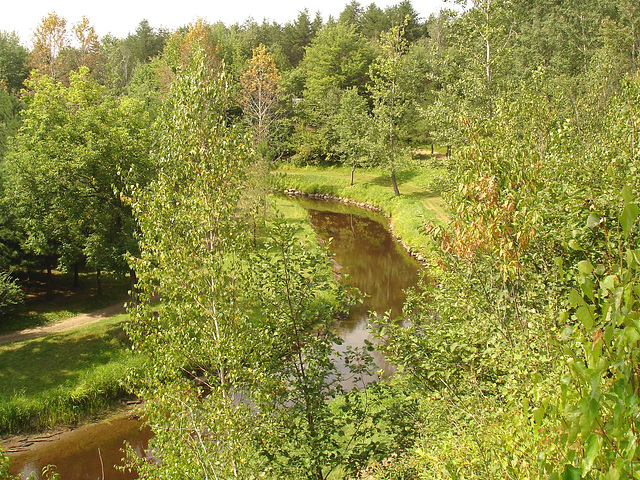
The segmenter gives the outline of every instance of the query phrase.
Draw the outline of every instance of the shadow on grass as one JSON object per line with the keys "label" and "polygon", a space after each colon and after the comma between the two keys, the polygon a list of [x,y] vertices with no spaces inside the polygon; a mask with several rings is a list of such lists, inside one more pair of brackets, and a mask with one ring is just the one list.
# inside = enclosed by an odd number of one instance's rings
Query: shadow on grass
{"label": "shadow on grass", "polygon": [[[418,200],[422,200],[428,198],[435,198],[440,196],[439,194],[429,189],[426,189],[416,184],[411,185],[409,191],[407,191],[407,184],[413,181],[418,177],[418,173],[414,171],[401,171],[396,173],[396,177],[399,189],[401,195]],[[392,185],[390,175],[383,174],[368,181],[378,186],[385,187],[392,189]],[[416,189],[421,189],[417,191]]]}
{"label": "shadow on grass", "polygon": [[[399,186],[405,183],[411,182],[418,176],[418,172],[414,170],[406,170],[402,171],[396,171],[396,179]],[[381,186],[386,186],[391,187],[391,181],[390,174],[381,174],[381,175],[369,181],[372,183]]]}
{"label": "shadow on grass", "polygon": [[0,349],[0,383],[3,387],[0,397],[6,401],[16,394],[33,395],[61,386],[73,387],[81,382],[86,371],[91,368],[106,364],[120,357],[128,347],[128,340],[120,325],[112,325],[103,332],[98,334],[77,335],[77,333],[57,334]]}
{"label": "shadow on grass", "polygon": [[37,327],[80,314],[91,312],[111,305],[127,298],[129,284],[127,279],[103,275],[103,293],[98,296],[96,287],[87,274],[82,274],[80,287],[73,289],[73,278],[71,274],[55,273],[49,277],[43,272],[31,272],[28,277],[24,272],[17,275],[26,296],[25,306],[21,310],[9,317],[0,320],[0,334],[10,333],[24,329]]}

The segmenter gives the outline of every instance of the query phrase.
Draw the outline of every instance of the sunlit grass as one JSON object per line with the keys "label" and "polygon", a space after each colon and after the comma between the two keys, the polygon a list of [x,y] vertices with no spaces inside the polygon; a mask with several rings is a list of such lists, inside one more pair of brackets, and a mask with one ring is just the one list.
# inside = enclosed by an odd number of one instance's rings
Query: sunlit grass
{"label": "sunlit grass", "polygon": [[41,272],[32,272],[29,276],[24,272],[16,272],[27,296],[25,307],[20,311],[0,322],[0,334],[36,327],[100,309],[114,304],[121,301],[125,301],[129,287],[129,280],[125,278],[116,278],[109,275],[102,275],[103,291],[101,295],[97,295],[94,274],[80,274],[80,287],[73,289],[73,274],[54,271],[50,276]]}
{"label": "sunlit grass", "polygon": [[0,432],[7,433],[50,427],[56,424],[77,421],[83,414],[99,412],[114,400],[126,394],[130,386],[127,379],[134,368],[141,368],[142,359],[131,352],[127,338],[121,328],[122,322],[128,317],[124,313],[87,326],[35,339],[0,346]]}
{"label": "sunlit grass", "polygon": [[448,219],[445,202],[434,190],[433,184],[444,174],[441,168],[417,167],[396,173],[401,196],[394,196],[389,175],[374,169],[357,169],[355,177],[354,186],[350,186],[350,169],[343,167],[296,167],[287,165],[281,167],[273,173],[277,180],[278,187],[282,189],[293,188],[308,193],[324,193],[375,206],[390,216],[395,233],[415,251],[425,251],[429,249],[429,242],[424,232],[424,223],[428,221],[440,223],[447,223]]}

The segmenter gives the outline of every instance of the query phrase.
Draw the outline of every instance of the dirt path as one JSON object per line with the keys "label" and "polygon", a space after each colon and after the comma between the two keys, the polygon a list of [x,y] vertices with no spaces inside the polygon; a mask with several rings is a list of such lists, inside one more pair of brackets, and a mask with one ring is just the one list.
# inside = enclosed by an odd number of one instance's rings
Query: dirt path
{"label": "dirt path", "polygon": [[43,336],[53,333],[58,333],[94,323],[106,318],[125,312],[124,301],[114,305],[89,313],[83,314],[40,327],[31,328],[16,332],[0,335],[0,344],[12,343]]}

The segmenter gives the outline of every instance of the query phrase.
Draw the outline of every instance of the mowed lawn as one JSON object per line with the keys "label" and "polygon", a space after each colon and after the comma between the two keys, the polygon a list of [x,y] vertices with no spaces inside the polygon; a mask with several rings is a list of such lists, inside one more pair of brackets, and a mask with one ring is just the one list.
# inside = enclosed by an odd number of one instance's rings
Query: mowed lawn
{"label": "mowed lawn", "polygon": [[127,319],[127,314],[120,314],[100,321],[96,323],[75,329],[25,341],[0,345],[0,433],[14,433],[24,430],[45,428],[60,423],[75,421],[84,414],[98,412],[112,401],[126,394],[130,386],[131,372],[142,365],[142,359],[131,351],[127,338],[122,329],[122,322]]}

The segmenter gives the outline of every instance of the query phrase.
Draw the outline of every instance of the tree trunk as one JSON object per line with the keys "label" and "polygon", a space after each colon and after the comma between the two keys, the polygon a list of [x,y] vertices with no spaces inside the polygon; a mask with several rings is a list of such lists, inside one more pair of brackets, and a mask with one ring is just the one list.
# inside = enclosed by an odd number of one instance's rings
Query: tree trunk
{"label": "tree trunk", "polygon": [[451,156],[451,146],[447,146],[446,154],[446,158],[450,158]]}
{"label": "tree trunk", "polygon": [[50,264],[47,266],[46,285],[46,296],[47,300],[49,300],[53,297],[52,286],[52,268]]}
{"label": "tree trunk", "polygon": [[73,289],[77,289],[79,286],[79,268],[77,260],[74,264],[74,272],[73,285]]}
{"label": "tree trunk", "polygon": [[355,160],[352,164],[351,173],[351,177],[350,186],[353,186],[354,184],[354,174],[356,167],[356,165]]}
{"label": "tree trunk", "polygon": [[435,144],[431,143],[431,154],[433,157],[434,153],[434,145]]}
{"label": "tree trunk", "polygon": [[391,174],[391,178],[394,194],[395,196],[399,196],[400,194],[399,190],[398,189],[397,183],[395,175],[395,171],[392,170]]}
{"label": "tree trunk", "polygon": [[101,274],[101,270],[97,269],[96,274],[97,294],[98,296],[102,295],[102,285]]}

